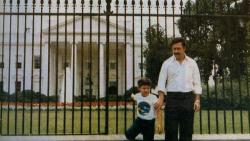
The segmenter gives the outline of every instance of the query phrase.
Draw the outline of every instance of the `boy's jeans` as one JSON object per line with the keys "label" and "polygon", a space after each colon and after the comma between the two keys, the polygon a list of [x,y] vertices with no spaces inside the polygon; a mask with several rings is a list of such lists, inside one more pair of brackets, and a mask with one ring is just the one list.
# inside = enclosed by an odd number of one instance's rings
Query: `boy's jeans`
{"label": "boy's jeans", "polygon": [[155,123],[155,119],[151,120],[145,120],[138,118],[134,121],[134,122],[132,126],[126,131],[125,135],[128,140],[134,140],[136,136],[140,133],[142,133],[143,137],[143,140],[146,141],[153,141],[154,139]]}

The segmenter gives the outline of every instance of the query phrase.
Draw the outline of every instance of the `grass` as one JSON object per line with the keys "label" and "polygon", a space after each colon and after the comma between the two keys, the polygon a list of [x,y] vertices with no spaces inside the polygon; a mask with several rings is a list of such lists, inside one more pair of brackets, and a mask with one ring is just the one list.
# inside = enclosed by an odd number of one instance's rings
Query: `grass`
{"label": "grass", "polygon": [[[81,110],[74,111],[74,120],[72,120],[72,111],[66,111],[66,116],[64,121],[64,113],[65,112],[61,110],[57,112],[57,133],[55,133],[55,121],[56,116],[55,111],[49,111],[49,123],[47,128],[47,111],[41,111],[40,120],[40,134],[47,134],[47,130],[48,128],[48,134],[64,134],[64,123],[65,121],[65,134],[96,134],[105,132],[105,111],[100,111],[100,132],[98,132],[98,111],[83,111],[82,126],[82,133],[81,130]],[[37,110],[32,112],[32,127],[30,130],[30,111],[24,111],[24,120],[22,119],[23,112],[18,110],[16,115],[14,111],[9,111],[9,135],[18,134],[22,134],[22,127],[24,122],[24,134],[27,135],[33,134],[35,135],[39,134],[38,129],[39,113]],[[225,111],[226,118],[226,125],[224,122],[224,111],[218,111],[218,133],[216,129],[216,111],[209,111],[210,115],[210,133],[215,134],[217,133],[221,134],[225,133],[225,125],[226,127],[227,133],[233,133],[232,111]],[[127,128],[132,124],[133,118],[133,111],[127,111],[127,118],[125,118],[125,111],[118,111],[118,129],[116,126],[116,111],[109,111],[109,117],[108,119],[109,125],[108,124],[109,134],[116,134],[116,128],[118,132],[118,134],[123,134],[125,130],[125,119],[127,122]],[[208,110],[203,110],[200,117],[200,113],[195,113],[194,134],[200,134],[201,128],[203,134],[209,134],[208,114]],[[248,111],[242,111],[242,125],[243,133],[249,133],[249,115]],[[241,117],[240,111],[234,111],[234,123],[235,133],[241,133]],[[7,121],[8,113],[5,109],[2,112],[2,135],[7,135],[8,130]],[[31,129],[32,133],[29,133]],[[89,117],[91,113],[91,118]],[[202,119],[200,123],[200,118]],[[72,124],[74,126],[72,129]]]}

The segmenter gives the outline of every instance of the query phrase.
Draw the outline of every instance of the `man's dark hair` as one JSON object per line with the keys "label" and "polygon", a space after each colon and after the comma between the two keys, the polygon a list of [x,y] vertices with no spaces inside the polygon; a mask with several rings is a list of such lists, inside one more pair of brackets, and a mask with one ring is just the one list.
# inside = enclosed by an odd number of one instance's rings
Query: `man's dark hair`
{"label": "man's dark hair", "polygon": [[139,80],[138,81],[138,87],[140,87],[144,85],[149,86],[151,86],[151,82],[152,83],[150,79],[145,77],[144,77]]}
{"label": "man's dark hair", "polygon": [[185,39],[184,39],[180,37],[176,37],[178,38],[174,38],[171,42],[170,45],[171,49],[173,45],[177,43],[182,43],[182,46],[185,47],[186,47],[186,43]]}

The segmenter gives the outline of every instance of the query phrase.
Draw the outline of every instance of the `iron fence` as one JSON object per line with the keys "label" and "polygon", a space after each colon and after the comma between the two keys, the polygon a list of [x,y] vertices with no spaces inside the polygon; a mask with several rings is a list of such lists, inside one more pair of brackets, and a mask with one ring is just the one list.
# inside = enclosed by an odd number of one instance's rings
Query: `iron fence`
{"label": "iron fence", "polygon": [[105,134],[120,134],[124,132],[136,117],[136,106],[127,95],[135,89],[137,81],[140,77],[147,76],[153,80],[154,88],[158,78],[159,68],[164,59],[172,54],[168,44],[173,37],[182,36],[187,40],[188,45],[187,54],[194,58],[200,67],[203,85],[202,110],[195,115],[195,133],[201,134],[208,133],[249,133],[250,128],[249,81],[248,70],[249,61],[248,57],[250,42],[250,0],[233,0],[229,1],[217,0],[150,0],[146,1],[140,0],[59,0],[55,1],[49,0],[2,0],[0,4],[0,40],[1,44],[0,53],[0,89],[1,93],[0,118],[0,135],[28,135]]}

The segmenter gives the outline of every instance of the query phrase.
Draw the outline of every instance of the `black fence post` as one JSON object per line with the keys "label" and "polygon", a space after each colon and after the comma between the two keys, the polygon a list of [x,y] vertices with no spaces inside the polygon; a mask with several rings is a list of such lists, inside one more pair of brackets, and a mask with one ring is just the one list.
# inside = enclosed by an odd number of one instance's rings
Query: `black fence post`
{"label": "black fence post", "polygon": [[109,104],[108,106],[109,102],[108,103],[109,99],[109,95],[108,97],[109,91],[109,62],[109,34],[110,30],[109,28],[110,22],[111,6],[111,1],[113,0],[106,0],[106,13],[105,11],[106,15],[106,65],[107,63],[106,68],[106,91],[105,100],[106,104],[105,113],[105,134],[109,134],[109,129],[108,127],[109,123],[108,119],[109,121]]}

